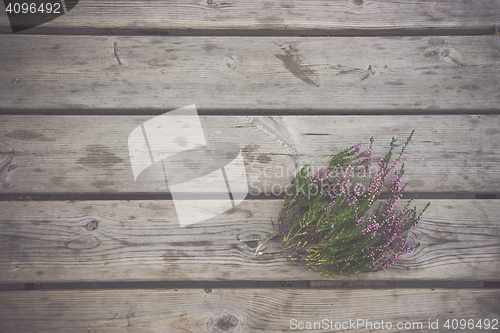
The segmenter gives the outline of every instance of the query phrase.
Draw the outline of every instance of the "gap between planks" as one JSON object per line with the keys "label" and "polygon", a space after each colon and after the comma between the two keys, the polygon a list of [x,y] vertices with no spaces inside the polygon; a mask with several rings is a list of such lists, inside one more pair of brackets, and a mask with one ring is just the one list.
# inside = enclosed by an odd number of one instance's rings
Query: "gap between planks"
{"label": "gap between planks", "polygon": [[149,281],[141,282],[99,282],[65,283],[30,283],[0,284],[0,291],[15,290],[81,290],[90,289],[94,290],[129,289],[180,289],[178,288],[209,289],[248,288],[342,288],[348,289],[357,288],[387,288],[391,289],[404,288],[414,288],[439,289],[459,288],[463,289],[476,288],[500,288],[500,282],[496,282],[470,281],[421,281],[417,280],[399,281],[369,280],[340,280],[282,281],[163,281],[153,282]]}
{"label": "gap between planks", "polygon": [[[500,114],[500,108],[493,108],[489,109],[458,109],[450,110],[428,109],[404,109],[394,110],[380,109],[360,110],[344,110],[326,109],[322,110],[314,109],[300,109],[296,110],[256,109],[241,110],[223,109],[198,109],[198,115],[207,117],[230,116],[264,116],[284,117],[289,116],[375,116],[418,116],[447,115],[451,116],[460,115],[496,115]],[[28,109],[12,109],[6,108],[0,110],[0,115],[7,115],[12,116],[27,115],[44,116],[46,117],[55,116],[158,116],[168,111],[167,110],[135,109],[128,109],[124,108],[116,109],[80,109],[76,108],[70,109]]]}
{"label": "gap between planks", "polygon": [[[109,201],[118,200],[172,200],[171,194],[153,193],[129,193],[109,194],[79,193],[50,194],[38,193],[16,193],[4,194],[0,193],[0,201],[80,201],[103,200]],[[455,193],[451,192],[445,193],[413,193],[405,191],[402,195],[401,200],[407,200],[416,194],[420,200],[441,199],[453,200],[472,199],[500,199],[500,193]],[[246,200],[283,200],[285,195],[262,194],[260,195],[247,195]],[[383,190],[379,199],[388,199],[391,194]]]}
{"label": "gap between planks", "polygon": [[[489,25],[483,25],[478,27],[462,28],[413,29],[409,28],[393,29],[389,28],[385,29],[380,29],[369,27],[362,29],[294,29],[201,29],[197,30],[173,29],[167,31],[160,29],[138,29],[116,28],[110,30],[106,30],[90,27],[61,28],[40,26],[15,34],[18,35],[57,36],[106,36],[129,37],[149,37],[153,36],[164,37],[305,37],[309,38],[324,37],[347,37],[351,38],[362,37],[415,37],[448,36],[461,36],[465,37],[480,36],[490,36],[494,34],[494,28]],[[8,35],[12,34],[10,28],[5,26],[0,26],[0,35],[4,34]]]}

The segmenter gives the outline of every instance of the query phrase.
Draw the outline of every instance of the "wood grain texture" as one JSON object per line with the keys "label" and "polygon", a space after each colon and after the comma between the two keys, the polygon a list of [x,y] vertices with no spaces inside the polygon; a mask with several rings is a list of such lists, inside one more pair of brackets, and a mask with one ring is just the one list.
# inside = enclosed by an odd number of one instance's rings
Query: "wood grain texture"
{"label": "wood grain texture", "polygon": [[[77,33],[100,34],[126,33],[131,34],[187,34],[202,30],[203,32],[224,33],[235,30],[241,33],[267,34],[272,33],[312,33],[335,34],[364,33],[377,34],[384,30],[399,31],[434,31],[438,29],[492,29],[493,23],[498,21],[500,10],[497,2],[493,0],[467,1],[463,0],[427,1],[353,0],[333,1],[315,0],[301,1],[297,0],[279,1],[258,0],[254,1],[234,0],[230,1],[208,0],[179,0],[166,2],[158,0],[141,1],[119,0],[87,0],[82,1],[65,16],[28,31],[34,34],[54,33],[65,34]],[[0,11],[0,33],[11,33],[5,12]]]}
{"label": "wood grain texture", "polygon": [[[276,221],[283,202],[278,200],[247,200],[226,213],[200,223],[181,228],[177,220],[172,202],[166,201],[0,202],[0,283],[139,281],[181,281],[252,280],[263,281],[326,280],[323,276],[287,262],[282,255],[254,255],[258,242],[244,242],[240,240],[263,239],[275,233],[271,220]],[[401,258],[388,270],[338,280],[498,280],[500,276],[500,208],[496,200],[433,200],[420,225],[412,231],[409,242],[420,242],[421,246],[416,251]],[[263,252],[276,250],[282,242],[277,237],[262,247]],[[417,210],[423,208],[427,201],[416,200]]]}
{"label": "wood grain texture", "polygon": [[[427,289],[347,290],[275,289],[179,289],[175,290],[115,290],[3,292],[0,304],[0,329],[4,332],[135,332],[289,332],[299,330],[298,322],[303,328],[325,319],[328,326],[331,320],[333,327],[316,325],[316,329],[307,329],[308,332],[329,332],[341,330],[335,328],[335,324],[347,326],[350,332],[365,332],[369,331],[386,332],[404,331],[423,332],[448,332],[444,325],[447,320],[474,319],[474,324],[480,319],[499,319],[500,290]],[[429,320],[434,323],[438,321],[438,329],[429,329]],[[484,328],[466,329],[467,332],[485,332]],[[398,323],[410,326],[397,328]],[[387,329],[387,323],[391,323],[392,329]],[[384,328],[379,328],[383,320]],[[485,330],[492,333],[496,330]]]}
{"label": "wood grain texture", "polygon": [[[387,151],[392,136],[397,136],[402,143],[413,128],[416,132],[404,159],[406,172],[404,179],[408,184],[407,190],[411,192],[448,192],[497,193],[500,187],[500,117],[496,115],[462,115],[394,116],[275,116],[271,117],[229,116],[201,116],[200,120],[208,142],[233,142],[241,148],[246,167],[248,185],[251,194],[283,194],[298,169],[306,163],[311,163],[314,171],[327,165],[332,155],[359,142],[368,143],[370,135],[375,137],[374,152],[375,161],[383,157]],[[0,160],[11,161],[9,166],[1,167],[0,193],[168,193],[163,182],[141,180],[136,183],[132,172],[128,146],[128,135],[137,127],[155,116],[28,116],[0,115]],[[200,164],[206,160],[200,157]]]}
{"label": "wood grain texture", "polygon": [[70,113],[72,109],[99,112],[109,110],[134,110],[138,114],[143,110],[160,113],[195,103],[201,111],[214,110],[236,114],[246,114],[250,111],[299,112],[365,112],[458,111],[472,110],[479,112],[497,110],[500,103],[500,39],[493,36],[461,37],[348,38],[320,38],[198,37],[121,37],[0,35],[0,86],[1,110],[63,110]]}

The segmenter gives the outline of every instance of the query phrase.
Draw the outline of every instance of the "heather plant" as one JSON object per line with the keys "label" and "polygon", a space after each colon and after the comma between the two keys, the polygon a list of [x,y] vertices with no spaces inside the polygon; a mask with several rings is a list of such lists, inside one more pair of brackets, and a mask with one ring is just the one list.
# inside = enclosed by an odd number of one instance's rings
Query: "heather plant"
{"label": "heather plant", "polygon": [[[335,277],[341,275],[352,275],[383,270],[390,266],[400,257],[415,250],[420,244],[412,247],[408,242],[408,232],[420,222],[422,213],[426,210],[430,203],[417,215],[416,208],[410,205],[416,198],[415,194],[401,210],[396,210],[395,205],[401,198],[407,184],[402,185],[402,177],[404,173],[404,164],[397,168],[414,133],[413,130],[404,144],[398,157],[391,164],[391,159],[397,140],[393,136],[389,151],[378,163],[376,172],[371,173],[373,137],[368,148],[361,151],[361,144],[357,144],[341,151],[332,157],[328,166],[311,175],[310,167],[307,163],[296,175],[285,197],[278,221],[279,233],[270,238],[281,234],[285,237],[279,251],[267,252],[257,252],[261,254],[286,253],[289,260],[329,277]],[[386,186],[390,186],[390,199],[379,202],[382,190]]]}

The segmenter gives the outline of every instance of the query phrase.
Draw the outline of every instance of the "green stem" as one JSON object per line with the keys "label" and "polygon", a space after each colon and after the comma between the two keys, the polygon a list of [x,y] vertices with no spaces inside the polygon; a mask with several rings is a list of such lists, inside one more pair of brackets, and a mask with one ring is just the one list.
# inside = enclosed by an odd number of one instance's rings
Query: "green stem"
{"label": "green stem", "polygon": [[261,243],[256,250],[254,254],[254,256],[257,255],[257,254],[262,246],[265,244],[271,239],[281,234],[282,232],[281,230],[280,232],[271,236],[264,240],[265,241]]}

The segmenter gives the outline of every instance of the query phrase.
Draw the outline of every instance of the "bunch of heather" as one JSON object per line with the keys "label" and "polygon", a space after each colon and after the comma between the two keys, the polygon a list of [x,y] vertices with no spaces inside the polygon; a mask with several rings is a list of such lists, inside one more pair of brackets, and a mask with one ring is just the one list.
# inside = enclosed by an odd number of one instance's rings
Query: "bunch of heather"
{"label": "bunch of heather", "polygon": [[[430,204],[429,202],[418,216],[415,208],[410,203],[415,200],[416,195],[411,198],[402,210],[396,210],[395,205],[401,198],[407,184],[402,185],[402,177],[404,173],[404,163],[396,170],[414,133],[413,130],[404,144],[398,157],[391,164],[391,158],[398,139],[392,137],[389,152],[379,161],[375,172],[371,173],[373,137],[368,148],[361,151],[361,143],[343,150],[334,156],[327,167],[311,175],[311,171],[308,163],[303,167],[292,181],[292,186],[285,196],[278,222],[280,232],[284,237],[279,253],[289,253],[288,259],[329,277],[335,277],[341,275],[351,275],[382,270],[392,265],[402,255],[412,252],[419,244],[413,247],[408,244],[408,232],[420,222],[422,214]],[[390,199],[379,202],[382,189],[390,186]]]}

